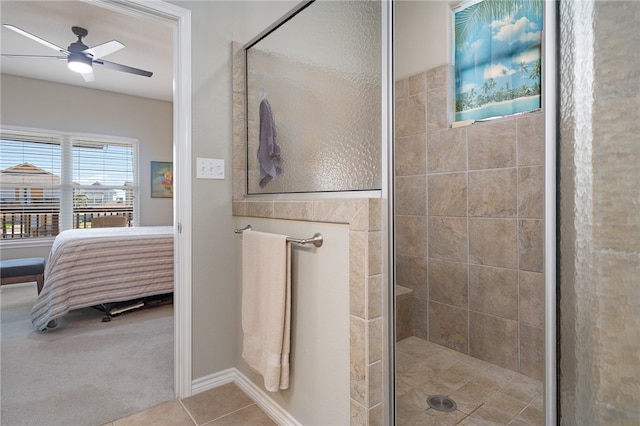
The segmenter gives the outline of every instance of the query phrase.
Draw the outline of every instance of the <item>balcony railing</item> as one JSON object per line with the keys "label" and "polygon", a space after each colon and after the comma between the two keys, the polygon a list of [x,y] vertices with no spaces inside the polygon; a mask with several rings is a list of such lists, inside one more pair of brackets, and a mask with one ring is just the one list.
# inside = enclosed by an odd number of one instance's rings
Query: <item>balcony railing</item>
{"label": "balcony railing", "polygon": [[[24,208],[3,208],[0,212],[1,224],[1,232],[0,239],[5,240],[10,239],[15,240],[31,238],[46,237],[56,236],[60,231],[59,227],[60,221],[58,212],[51,212],[51,206],[44,207],[34,207]],[[73,216],[73,229],[87,228],[91,228],[91,221],[93,217],[118,215],[127,217],[129,227],[133,222],[133,207],[129,206],[123,207],[110,207],[86,207],[74,209]]]}

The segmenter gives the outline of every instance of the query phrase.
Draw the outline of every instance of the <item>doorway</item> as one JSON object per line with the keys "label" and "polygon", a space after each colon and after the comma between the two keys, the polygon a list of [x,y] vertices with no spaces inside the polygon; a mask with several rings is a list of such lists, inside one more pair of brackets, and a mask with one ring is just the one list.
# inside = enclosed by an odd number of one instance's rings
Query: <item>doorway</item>
{"label": "doorway", "polygon": [[135,0],[126,0],[122,2],[97,2],[92,4],[132,16],[157,22],[173,27],[173,49],[174,53],[173,68],[174,82],[173,117],[174,165],[174,244],[175,280],[174,289],[174,391],[177,398],[185,398],[192,394],[191,361],[191,203],[191,45],[191,19],[189,10],[160,1],[141,3]]}
{"label": "doorway", "polygon": [[[555,100],[555,55],[544,55],[544,81],[541,112],[452,129],[448,110],[455,102],[451,92],[456,80],[448,60],[452,8],[444,2],[397,2],[394,15],[395,94],[393,154],[391,220],[395,244],[390,269],[396,273],[393,283],[393,346],[395,421],[400,424],[440,421],[484,420],[504,425],[516,420],[534,424],[555,424]],[[545,6],[543,52],[555,52],[555,8]],[[411,45],[420,39],[429,55],[416,55]],[[440,30],[441,34],[419,32]]]}

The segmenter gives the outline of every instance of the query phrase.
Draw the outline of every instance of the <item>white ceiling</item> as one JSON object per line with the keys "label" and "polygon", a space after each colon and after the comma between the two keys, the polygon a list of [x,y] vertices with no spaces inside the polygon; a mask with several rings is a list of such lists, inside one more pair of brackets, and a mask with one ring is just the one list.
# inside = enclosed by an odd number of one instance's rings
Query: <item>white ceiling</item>
{"label": "white ceiling", "polygon": [[[65,49],[78,38],[71,31],[71,26],[79,26],[89,30],[82,42],[90,47],[116,39],[126,47],[107,56],[105,60],[153,72],[153,76],[149,78],[105,68],[94,65],[95,82],[85,82],[81,75],[68,70],[65,60],[47,59],[1,58],[0,69],[2,73],[120,93],[167,101],[172,101],[173,76],[172,59],[172,29],[167,25],[129,16],[80,1],[11,1],[1,0],[0,5],[1,24],[11,24]],[[0,49],[2,53],[59,56],[57,52],[1,26]]]}

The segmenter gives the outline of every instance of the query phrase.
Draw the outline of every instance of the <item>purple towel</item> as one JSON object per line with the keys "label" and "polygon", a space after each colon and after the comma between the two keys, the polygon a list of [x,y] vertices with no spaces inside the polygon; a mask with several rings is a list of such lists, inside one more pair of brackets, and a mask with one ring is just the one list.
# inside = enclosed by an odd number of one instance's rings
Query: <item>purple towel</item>
{"label": "purple towel", "polygon": [[259,115],[260,122],[259,145],[257,155],[260,166],[260,180],[259,184],[262,189],[273,179],[277,179],[283,172],[282,163],[280,155],[280,149],[277,143],[276,130],[271,107],[268,101],[265,99],[260,102]]}

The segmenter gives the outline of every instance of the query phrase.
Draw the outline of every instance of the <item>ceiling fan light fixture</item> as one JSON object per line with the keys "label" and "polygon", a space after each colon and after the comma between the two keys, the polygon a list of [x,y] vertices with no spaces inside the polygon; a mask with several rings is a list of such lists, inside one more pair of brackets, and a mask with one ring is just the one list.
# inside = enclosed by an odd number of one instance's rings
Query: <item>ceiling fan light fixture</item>
{"label": "ceiling fan light fixture", "polygon": [[80,53],[70,53],[68,57],[68,66],[70,70],[83,74],[88,73],[92,71],[92,59]]}

